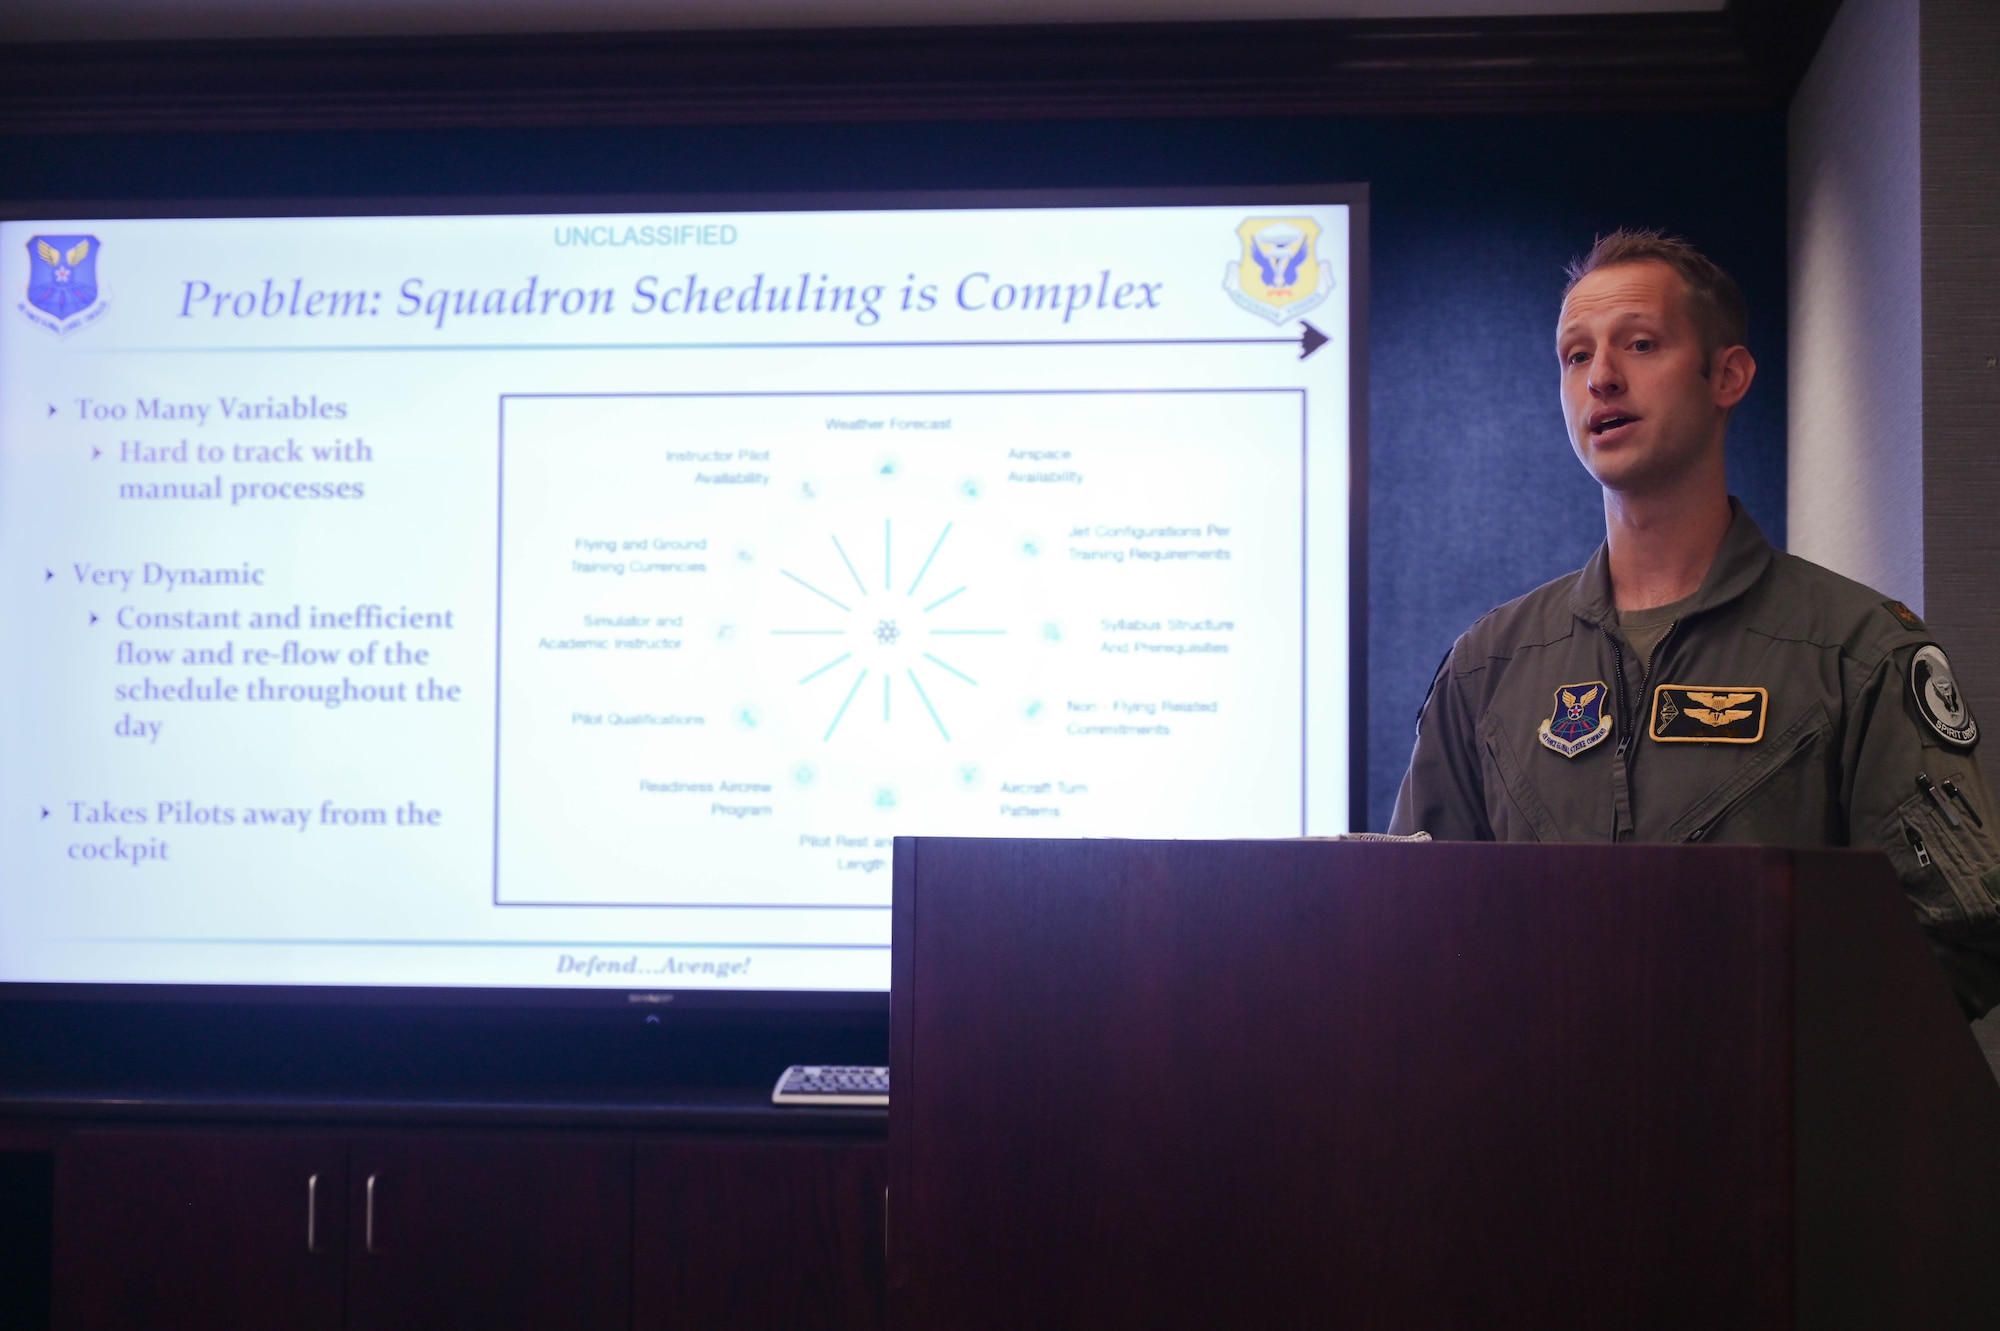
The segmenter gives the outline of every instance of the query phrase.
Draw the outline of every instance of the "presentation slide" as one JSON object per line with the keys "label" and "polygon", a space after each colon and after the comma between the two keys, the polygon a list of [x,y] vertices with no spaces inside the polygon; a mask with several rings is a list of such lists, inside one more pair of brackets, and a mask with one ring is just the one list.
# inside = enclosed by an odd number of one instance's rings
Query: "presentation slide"
{"label": "presentation slide", "polygon": [[895,835],[1261,838],[1342,833],[1349,808],[1352,210],[1348,204],[1292,200],[1215,206],[944,207],[587,215],[41,220],[0,223],[0,749],[0,982],[877,991],[887,988],[892,839]]}

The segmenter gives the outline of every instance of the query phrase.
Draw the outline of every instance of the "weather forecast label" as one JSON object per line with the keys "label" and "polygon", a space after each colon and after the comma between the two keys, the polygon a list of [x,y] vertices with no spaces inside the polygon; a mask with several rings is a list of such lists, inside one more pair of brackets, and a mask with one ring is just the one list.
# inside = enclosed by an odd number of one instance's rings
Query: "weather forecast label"
{"label": "weather forecast label", "polygon": [[1303,819],[1304,446],[1297,390],[864,393],[509,397],[502,422],[496,899],[511,903],[878,904],[887,899],[889,837],[909,830],[948,835],[1297,836]]}

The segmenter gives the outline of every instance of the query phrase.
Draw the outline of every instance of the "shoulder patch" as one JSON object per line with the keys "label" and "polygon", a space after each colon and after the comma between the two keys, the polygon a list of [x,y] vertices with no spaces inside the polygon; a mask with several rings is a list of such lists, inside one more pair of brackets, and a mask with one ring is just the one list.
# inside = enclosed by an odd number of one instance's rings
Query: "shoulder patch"
{"label": "shoulder patch", "polygon": [[1763,739],[1768,703],[1768,690],[1760,686],[1720,686],[1663,684],[1655,688],[1649,730],[1652,740],[1665,743],[1686,742],[1753,744]]}
{"label": "shoulder patch", "polygon": [[1958,687],[1945,655],[1936,644],[1925,644],[1912,654],[1909,673],[1909,689],[1918,712],[1928,727],[1948,746],[1969,751],[1977,744],[1979,731],[1968,702]]}
{"label": "shoulder patch", "polygon": [[1606,710],[1607,687],[1602,680],[1562,685],[1555,692],[1555,703],[1551,718],[1542,722],[1538,731],[1539,740],[1545,747],[1567,758],[1572,758],[1602,742],[1611,734],[1613,718]]}
{"label": "shoulder patch", "polygon": [[1925,625],[1922,619],[1905,604],[1897,600],[1885,600],[1881,604],[1893,617],[1907,629],[1920,632],[1925,630]]}

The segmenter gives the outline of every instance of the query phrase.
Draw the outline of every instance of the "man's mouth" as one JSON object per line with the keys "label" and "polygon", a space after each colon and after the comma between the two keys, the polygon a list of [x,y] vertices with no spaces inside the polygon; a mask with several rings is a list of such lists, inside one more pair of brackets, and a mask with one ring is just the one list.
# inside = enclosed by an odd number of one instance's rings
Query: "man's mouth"
{"label": "man's mouth", "polygon": [[1601,438],[1639,420],[1636,415],[1616,412],[1607,412],[1602,414],[1592,416],[1588,423],[1588,430],[1594,436]]}

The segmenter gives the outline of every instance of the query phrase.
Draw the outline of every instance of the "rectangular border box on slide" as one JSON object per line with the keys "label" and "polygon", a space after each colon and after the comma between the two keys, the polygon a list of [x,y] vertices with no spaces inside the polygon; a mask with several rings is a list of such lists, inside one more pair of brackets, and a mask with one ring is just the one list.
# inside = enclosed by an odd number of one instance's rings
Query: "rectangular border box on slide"
{"label": "rectangular border box on slide", "polygon": [[602,392],[501,394],[498,407],[496,499],[495,653],[492,902],[495,907],[546,907],[575,909],[864,911],[889,912],[888,904],[842,902],[838,903],[648,902],[503,898],[501,883],[501,793],[505,765],[501,731],[504,706],[507,406],[512,401],[571,401],[697,399],[784,399],[1026,397],[1292,396],[1298,400],[1300,539],[1300,684],[1299,789],[1300,835],[1306,835],[1308,765],[1310,564],[1308,390],[1302,387],[1205,387],[1201,388],[731,391],[723,392]]}

